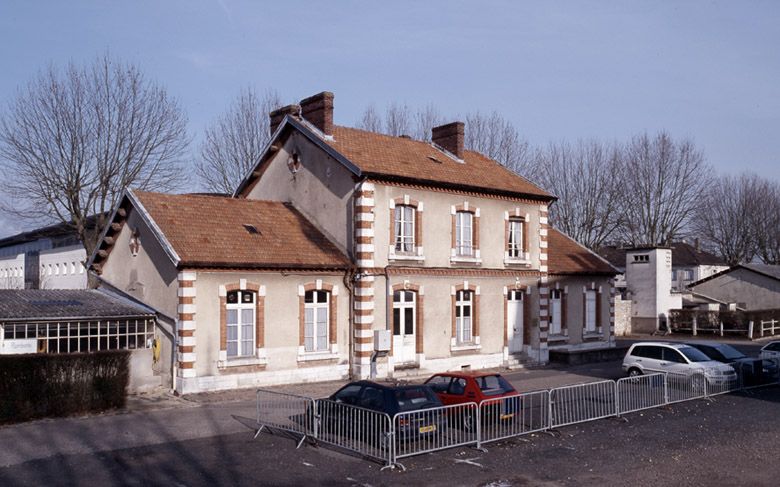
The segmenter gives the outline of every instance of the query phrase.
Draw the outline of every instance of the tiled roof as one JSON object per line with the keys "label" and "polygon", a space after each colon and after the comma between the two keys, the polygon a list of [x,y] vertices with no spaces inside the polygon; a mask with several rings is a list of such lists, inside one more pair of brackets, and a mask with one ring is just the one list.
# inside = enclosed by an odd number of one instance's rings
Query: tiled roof
{"label": "tiled roof", "polygon": [[712,254],[694,246],[684,242],[671,243],[672,253],[672,262],[673,266],[689,266],[706,265],[727,266],[726,262],[720,258]]}
{"label": "tiled roof", "polygon": [[141,305],[134,303],[127,299],[110,295],[98,290],[0,290],[0,321],[28,321],[70,318],[103,318],[138,317],[154,315],[154,311]]}
{"label": "tiled roof", "polygon": [[411,180],[417,182],[471,189],[478,191],[510,193],[516,195],[523,195],[536,199],[550,200],[554,197],[539,187],[496,162],[474,151],[465,151],[463,162],[458,162],[430,144],[402,137],[390,136],[347,127],[335,126],[332,139],[324,140],[327,144],[360,168],[363,174],[370,177]]}
{"label": "tiled roof", "polygon": [[[661,248],[671,248],[672,252],[672,264],[674,267],[706,265],[723,266],[727,265],[722,259],[712,254],[694,246],[684,242],[675,242],[670,246]],[[607,246],[600,249],[598,253],[613,265],[620,268],[624,268],[626,264],[626,253],[628,249],[614,246]],[[657,247],[648,246],[647,249],[652,249]]]}
{"label": "tiled roof", "polygon": [[553,228],[548,229],[548,272],[552,274],[608,274],[613,275],[618,272],[606,261],[572,239]]}
{"label": "tiled roof", "polygon": [[780,265],[756,264],[743,264],[742,267],[778,280],[780,280]]}
{"label": "tiled roof", "polygon": [[134,195],[138,199],[180,258],[180,265],[194,267],[267,268],[345,268],[350,264],[345,256],[293,206],[287,203],[197,195],[175,195],[135,191]]}

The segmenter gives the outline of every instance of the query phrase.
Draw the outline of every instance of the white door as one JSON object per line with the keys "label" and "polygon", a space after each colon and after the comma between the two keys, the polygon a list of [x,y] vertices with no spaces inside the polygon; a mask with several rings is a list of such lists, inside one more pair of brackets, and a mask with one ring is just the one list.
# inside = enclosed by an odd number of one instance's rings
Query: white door
{"label": "white door", "polygon": [[416,356],[416,293],[411,291],[395,291],[393,297],[393,355],[396,363],[410,363],[415,362]]}
{"label": "white door", "polygon": [[518,353],[522,352],[523,342],[523,302],[524,296],[522,291],[514,290],[508,292],[507,311],[508,343],[509,353]]}

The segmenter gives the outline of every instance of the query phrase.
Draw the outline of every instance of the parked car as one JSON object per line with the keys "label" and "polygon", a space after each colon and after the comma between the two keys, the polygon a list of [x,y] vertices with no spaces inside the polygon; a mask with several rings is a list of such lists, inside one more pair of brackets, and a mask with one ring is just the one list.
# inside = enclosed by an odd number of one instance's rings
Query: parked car
{"label": "parked car", "polygon": [[727,344],[711,341],[696,341],[694,342],[687,342],[687,344],[701,351],[711,359],[732,366],[737,373],[741,373],[744,381],[748,384],[761,381],[762,377],[767,376],[771,377],[777,374],[778,368],[772,361],[749,357],[732,346]]}
{"label": "parked car", "polygon": [[[515,388],[504,378],[500,374],[475,372],[467,373],[436,373],[424,383],[431,387],[444,405],[452,405],[470,403],[482,404],[483,401],[517,395]],[[492,401],[496,404],[483,410],[486,420],[496,416],[501,420],[511,420],[518,411],[519,407],[518,401]],[[473,429],[473,414],[465,414],[463,420],[465,429]]]}
{"label": "parked car", "polygon": [[[347,405],[387,414],[392,421],[397,413],[412,413],[442,406],[442,402],[429,386],[423,385],[407,385],[401,386],[389,385],[364,380],[349,383],[327,398],[335,403]],[[435,433],[443,428],[445,422],[439,410],[428,413],[412,414],[401,416],[396,423],[396,433],[401,440],[417,439]],[[375,416],[363,415],[353,410],[349,411],[340,408],[330,413],[329,418],[322,418],[332,422],[348,420],[364,424],[347,426],[369,428],[376,432],[381,430],[380,421]]]}
{"label": "parked car", "polygon": [[763,359],[780,359],[780,341],[772,341],[763,346],[760,352],[759,357]]}
{"label": "parked car", "polygon": [[[629,376],[637,376],[647,373],[667,373],[698,378],[705,380],[711,385],[720,386],[726,385],[738,378],[732,366],[713,360],[699,350],[689,345],[680,343],[658,342],[640,342],[632,345],[629,349],[623,361],[623,370],[627,372]],[[699,383],[694,381],[694,385]]]}

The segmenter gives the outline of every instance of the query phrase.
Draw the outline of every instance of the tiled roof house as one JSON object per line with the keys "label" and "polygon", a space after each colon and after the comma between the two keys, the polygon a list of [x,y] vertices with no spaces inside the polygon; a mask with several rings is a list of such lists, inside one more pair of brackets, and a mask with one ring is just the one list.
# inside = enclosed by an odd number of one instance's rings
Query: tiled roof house
{"label": "tiled roof house", "polygon": [[464,149],[464,124],[457,122],[433,128],[432,144],[333,125],[333,95],[324,92],[271,113],[272,138],[263,156],[243,180],[232,198],[148,193],[128,191],[113,213],[111,223],[89,264],[105,284],[124,291],[168,316],[177,340],[169,345],[174,359],[175,388],[182,393],[282,383],[368,377],[374,368],[378,377],[400,377],[468,367],[479,368],[547,361],[549,350],[613,347],[613,267],[548,225],[548,209],[555,196],[480,154]]}

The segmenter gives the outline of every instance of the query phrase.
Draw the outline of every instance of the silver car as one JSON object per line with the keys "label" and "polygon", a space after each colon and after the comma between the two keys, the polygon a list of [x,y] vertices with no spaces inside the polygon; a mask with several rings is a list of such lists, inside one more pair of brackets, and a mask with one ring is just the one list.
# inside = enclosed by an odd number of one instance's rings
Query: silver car
{"label": "silver car", "polygon": [[719,386],[725,385],[737,379],[737,374],[731,366],[712,360],[700,351],[693,347],[684,344],[663,342],[639,342],[631,346],[626,355],[623,362],[623,370],[630,376],[636,376],[648,373],[666,373],[684,376],[699,376],[705,378],[709,384]]}

